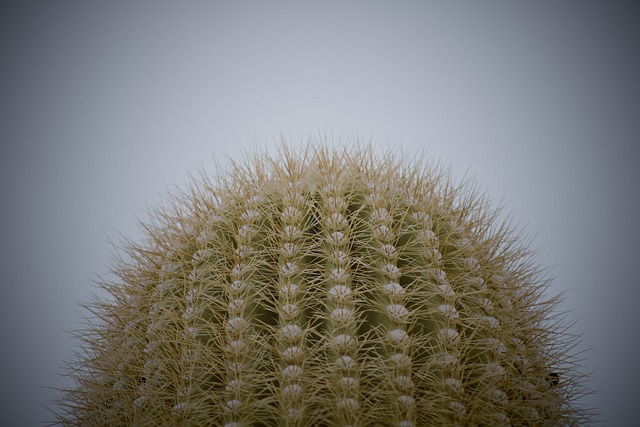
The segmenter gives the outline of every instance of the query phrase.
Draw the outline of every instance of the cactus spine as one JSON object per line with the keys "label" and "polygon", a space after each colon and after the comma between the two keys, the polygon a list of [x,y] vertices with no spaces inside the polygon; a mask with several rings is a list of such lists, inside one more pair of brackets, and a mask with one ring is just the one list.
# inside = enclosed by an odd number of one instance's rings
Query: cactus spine
{"label": "cactus spine", "polygon": [[147,228],[149,242],[127,246],[127,255],[113,269],[119,280],[102,284],[114,298],[91,306],[98,319],[81,335],[86,350],[73,371],[78,387],[65,393],[61,423],[76,426],[308,426],[533,425],[573,425],[587,420],[573,402],[582,382],[566,351],[574,341],[559,329],[552,312],[557,300],[543,298],[547,281],[532,262],[530,251],[477,193],[467,185],[453,185],[443,171],[393,155],[376,156],[370,146],[355,145],[335,151],[316,141],[299,152],[283,146],[276,157],[256,157],[244,164],[236,164],[216,182],[204,178],[165,209],[157,210]]}

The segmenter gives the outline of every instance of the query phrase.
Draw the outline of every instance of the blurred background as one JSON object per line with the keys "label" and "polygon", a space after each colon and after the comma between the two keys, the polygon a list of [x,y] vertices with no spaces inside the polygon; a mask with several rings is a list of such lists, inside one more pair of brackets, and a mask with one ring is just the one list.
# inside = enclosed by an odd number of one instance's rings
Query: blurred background
{"label": "blurred background", "polygon": [[565,293],[561,309],[577,322],[570,331],[581,336],[585,372],[594,371],[589,385],[599,391],[583,400],[600,412],[604,425],[629,426],[637,423],[637,386],[640,381],[639,283],[635,269],[639,262],[640,60],[640,14],[632,2],[560,1],[401,1],[298,2],[264,1],[98,1],[3,1],[0,10],[0,175],[1,203],[0,366],[2,370],[0,425],[35,426],[54,419],[45,407],[59,395],[53,388],[71,385],[62,375],[76,343],[68,332],[81,326],[84,314],[77,305],[98,291],[92,280],[107,273],[114,243],[143,238],[138,222],[147,219],[146,210],[162,201],[165,194],[185,187],[190,175],[202,169],[215,176],[215,166],[255,146],[274,148],[281,136],[297,142],[319,132],[338,138],[370,140],[382,148],[397,147],[451,165],[455,178],[472,177],[514,218],[541,251],[537,261],[555,278],[548,294]]}

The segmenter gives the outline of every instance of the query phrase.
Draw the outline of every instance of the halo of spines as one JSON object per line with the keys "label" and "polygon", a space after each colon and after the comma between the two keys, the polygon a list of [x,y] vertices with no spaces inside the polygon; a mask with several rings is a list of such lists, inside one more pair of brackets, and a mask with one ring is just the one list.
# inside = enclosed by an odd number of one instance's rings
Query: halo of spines
{"label": "halo of spines", "polygon": [[152,215],[152,221],[144,226],[149,236],[147,244],[128,243],[125,256],[113,267],[119,281],[101,284],[114,298],[90,306],[98,319],[78,334],[87,350],[73,367],[78,387],[67,391],[59,420],[65,425],[223,425],[229,427],[257,425],[415,426],[431,425],[583,425],[590,417],[573,402],[585,389],[570,350],[575,341],[554,311],[557,299],[543,297],[549,279],[534,265],[531,250],[479,193],[467,184],[455,185],[442,169],[391,152],[378,157],[370,146],[355,143],[336,150],[315,141],[297,152],[284,144],[276,156],[257,156],[244,163],[236,163],[215,182],[205,177]]}

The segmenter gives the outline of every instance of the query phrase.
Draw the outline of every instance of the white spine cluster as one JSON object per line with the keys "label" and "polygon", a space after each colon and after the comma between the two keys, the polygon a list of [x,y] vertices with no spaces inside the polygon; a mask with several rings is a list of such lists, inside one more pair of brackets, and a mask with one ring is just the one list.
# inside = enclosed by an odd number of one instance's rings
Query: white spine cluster
{"label": "white spine cluster", "polygon": [[345,187],[344,178],[333,174],[327,174],[322,189],[324,219],[322,219],[324,241],[323,245],[327,271],[326,280],[326,310],[328,314],[329,330],[331,334],[329,346],[330,352],[336,358],[335,381],[329,384],[335,397],[335,420],[342,425],[358,425],[360,421],[361,400],[357,367],[357,348],[356,307],[354,303],[355,291],[352,287],[350,270],[352,261],[349,253],[350,249],[349,244],[352,231],[347,214],[348,200],[344,199]]}
{"label": "white spine cluster", "polygon": [[[455,424],[462,423],[466,414],[465,403],[465,388],[461,376],[462,370],[459,363],[461,359],[461,352],[464,347],[463,338],[460,332],[461,310],[458,292],[447,276],[445,269],[445,264],[448,260],[448,255],[443,252],[441,245],[445,245],[434,231],[438,225],[433,221],[443,222],[441,218],[434,219],[425,211],[418,211],[416,216],[421,220],[416,221],[420,231],[423,259],[431,265],[433,289],[438,302],[436,318],[440,326],[435,335],[440,347],[441,354],[439,358],[441,362],[442,376],[440,387],[446,397],[447,406],[451,411],[448,423]],[[455,236],[453,234],[462,230],[457,224],[449,222],[450,230],[443,236],[448,240]],[[435,209],[436,213],[444,214],[445,218],[452,215],[446,213],[448,209],[441,207]]]}
{"label": "white spine cluster", "polygon": [[278,273],[278,282],[279,292],[277,308],[280,313],[280,320],[276,337],[277,347],[280,354],[280,371],[278,375],[280,407],[280,416],[286,426],[300,426],[305,412],[305,361],[305,327],[303,323],[303,312],[301,308],[305,294],[304,269],[302,251],[305,214],[305,199],[301,192],[301,184],[295,175],[287,175],[282,178],[286,181],[282,210],[280,216],[280,227],[283,231],[280,235],[280,257]]}
{"label": "white spine cluster", "polygon": [[416,400],[414,394],[414,385],[412,377],[411,338],[407,331],[408,325],[412,318],[412,312],[407,308],[408,294],[401,282],[403,271],[397,264],[401,256],[397,241],[399,235],[394,229],[396,225],[394,218],[397,207],[392,206],[399,189],[393,188],[393,183],[385,182],[379,177],[370,176],[365,198],[370,204],[370,226],[373,231],[374,260],[373,265],[378,265],[378,287],[383,301],[381,309],[386,318],[383,322],[387,344],[381,355],[383,366],[387,366],[386,375],[392,391],[388,398],[394,413],[386,414],[399,425],[414,425],[416,414]]}
{"label": "white spine cluster", "polygon": [[261,197],[257,194],[245,198],[244,202],[238,204],[239,211],[237,229],[233,236],[235,248],[232,259],[233,265],[228,273],[228,281],[224,289],[227,303],[227,311],[224,323],[226,344],[223,348],[226,360],[226,373],[224,389],[224,418],[227,425],[243,425],[243,411],[247,408],[251,398],[249,389],[251,385],[251,380],[248,376],[248,368],[253,347],[250,333],[252,325],[247,313],[248,309],[247,301],[251,299],[253,280],[254,258],[256,254],[254,243],[258,228],[258,222],[261,218]]}

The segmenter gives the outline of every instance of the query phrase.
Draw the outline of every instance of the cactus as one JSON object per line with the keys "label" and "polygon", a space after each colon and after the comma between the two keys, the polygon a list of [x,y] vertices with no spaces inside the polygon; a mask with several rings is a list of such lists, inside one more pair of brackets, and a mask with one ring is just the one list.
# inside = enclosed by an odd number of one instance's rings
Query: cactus
{"label": "cactus", "polygon": [[69,426],[423,426],[575,425],[588,420],[576,401],[583,380],[570,353],[574,340],[554,310],[558,299],[543,296],[549,280],[533,262],[533,254],[484,196],[468,184],[454,184],[446,172],[395,152],[377,156],[369,145],[352,144],[336,150],[317,140],[299,151],[283,145],[275,156],[257,156],[233,165],[215,181],[204,176],[166,207],[155,211],[145,228],[149,240],[141,244],[129,243],[113,270],[118,280],[101,283],[111,297],[88,305],[96,317],[80,335],[84,352],[73,366],[74,388],[65,391],[59,421]]}

